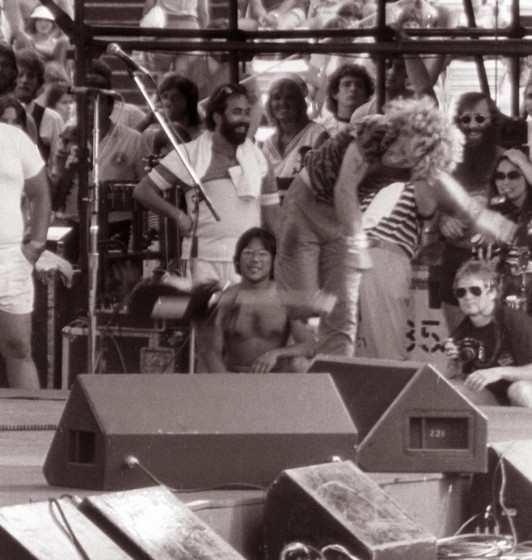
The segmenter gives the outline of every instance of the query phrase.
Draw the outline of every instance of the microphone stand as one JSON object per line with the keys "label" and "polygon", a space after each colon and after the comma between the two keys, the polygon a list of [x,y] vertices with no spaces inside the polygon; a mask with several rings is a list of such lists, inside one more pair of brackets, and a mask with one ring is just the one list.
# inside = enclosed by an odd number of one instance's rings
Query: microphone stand
{"label": "microphone stand", "polygon": [[195,171],[188,161],[186,154],[182,153],[180,145],[173,130],[166,120],[165,116],[156,109],[155,104],[150,97],[140,77],[128,68],[128,73],[134,81],[141,92],[151,112],[152,112],[171,144],[173,149],[178,155],[182,163],[186,169],[192,181],[192,185],[199,202],[204,201],[215,220],[220,222],[220,218],[215,210],[211,201],[201,185],[200,180]]}
{"label": "microphone stand", "polygon": [[90,214],[89,229],[88,284],[88,373],[96,373],[96,357],[97,323],[96,312],[98,284],[99,260],[98,242],[99,232],[100,175],[98,166],[100,137],[100,109],[99,109],[101,94],[97,92],[94,101],[94,119],[92,161],[93,179],[88,195]]}
{"label": "microphone stand", "polygon": [[[194,207],[193,211],[194,219],[192,233],[190,260],[190,267],[192,280],[194,281],[196,269],[195,263],[198,253],[197,224],[199,216],[199,204],[204,201],[215,220],[220,222],[220,218],[215,210],[208,196],[201,185],[199,177],[189,162],[178,141],[174,132],[163,114],[158,111],[144,84],[138,75],[128,67],[128,72],[142,94],[149,108],[156,118],[158,122],[171,144],[173,149],[177,154],[192,180]],[[191,320],[190,329],[189,356],[189,373],[193,375],[195,368],[195,329]],[[151,79],[155,82],[150,74],[148,74]]]}

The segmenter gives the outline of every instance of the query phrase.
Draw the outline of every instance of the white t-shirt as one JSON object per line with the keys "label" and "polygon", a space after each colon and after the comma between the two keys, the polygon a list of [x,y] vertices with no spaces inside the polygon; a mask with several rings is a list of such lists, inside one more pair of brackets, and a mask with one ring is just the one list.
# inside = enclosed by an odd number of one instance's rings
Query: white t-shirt
{"label": "white t-shirt", "polygon": [[34,177],[42,170],[44,163],[35,144],[23,131],[11,125],[0,123],[0,214],[2,218],[0,222],[0,249],[22,242],[24,229],[21,207],[21,200],[25,180]]}

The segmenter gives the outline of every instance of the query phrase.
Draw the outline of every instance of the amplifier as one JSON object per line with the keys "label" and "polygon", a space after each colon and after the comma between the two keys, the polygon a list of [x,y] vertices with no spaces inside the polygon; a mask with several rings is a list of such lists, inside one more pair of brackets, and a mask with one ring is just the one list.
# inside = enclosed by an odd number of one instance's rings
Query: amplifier
{"label": "amplifier", "polygon": [[[117,326],[97,326],[97,373],[119,372],[124,373],[188,373],[188,352],[189,340],[188,329],[179,328],[157,329],[145,329]],[[62,331],[62,367],[60,388],[69,389],[78,374],[87,372],[87,345],[88,327],[74,324],[64,327]]]}

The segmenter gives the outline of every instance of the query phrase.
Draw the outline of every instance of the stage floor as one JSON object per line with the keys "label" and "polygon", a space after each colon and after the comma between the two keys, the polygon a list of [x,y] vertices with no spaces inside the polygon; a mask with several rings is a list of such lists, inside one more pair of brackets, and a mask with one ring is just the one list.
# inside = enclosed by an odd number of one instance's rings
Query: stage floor
{"label": "stage floor", "polygon": [[[0,395],[0,507],[44,501],[67,494],[84,497],[103,493],[98,491],[49,486],[44,477],[42,467],[68,396],[69,392],[56,390],[25,391],[2,389]],[[398,503],[400,507],[426,530],[437,537],[450,536],[459,528],[464,519],[464,499],[470,485],[470,475],[446,475],[439,473],[367,473],[376,483]],[[261,538],[263,513],[266,492],[237,490],[178,494],[181,500],[190,504],[197,514],[230,544],[248,558],[256,558],[258,544]],[[489,441],[502,441],[524,439],[531,435],[532,412],[508,407],[482,407],[489,420]]]}

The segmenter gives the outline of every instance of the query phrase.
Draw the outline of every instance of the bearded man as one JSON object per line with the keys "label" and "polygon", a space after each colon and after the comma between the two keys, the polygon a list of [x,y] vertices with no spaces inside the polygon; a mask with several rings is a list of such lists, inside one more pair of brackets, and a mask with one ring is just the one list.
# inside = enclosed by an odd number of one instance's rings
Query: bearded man
{"label": "bearded man", "polygon": [[[266,158],[247,136],[250,123],[250,105],[246,88],[240,85],[222,85],[211,96],[207,104],[205,121],[207,130],[194,140],[183,145],[183,152],[190,165],[200,179],[204,191],[221,219],[217,222],[204,201],[200,201],[195,214],[195,194],[194,182],[178,154],[172,150],[137,186],[133,195],[143,206],[173,221],[184,236],[181,259],[184,275],[196,283],[216,280],[223,286],[229,283],[237,283],[240,279],[235,271],[233,263],[234,248],[240,235],[249,228],[265,225],[272,233],[276,233],[279,198],[275,181]],[[182,189],[187,205],[187,213],[162,198],[162,192],[177,186]]]}
{"label": "bearded man", "polygon": [[[464,135],[465,142],[462,162],[457,167],[453,174],[456,179],[473,198],[486,206],[489,182],[497,162],[504,149],[497,144],[499,112],[492,99],[480,92],[467,92],[458,99],[455,116],[455,122]],[[471,220],[455,212],[443,213],[440,219],[440,230],[445,240],[442,259],[441,296],[448,327],[451,332],[464,318],[453,292],[453,283],[457,269],[472,256],[471,239],[476,232]]]}

